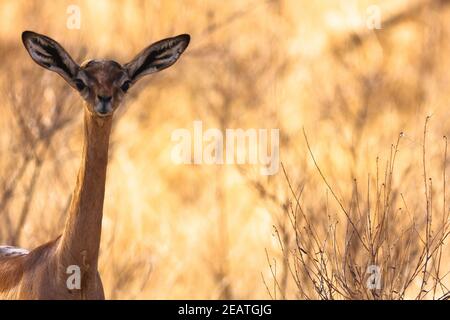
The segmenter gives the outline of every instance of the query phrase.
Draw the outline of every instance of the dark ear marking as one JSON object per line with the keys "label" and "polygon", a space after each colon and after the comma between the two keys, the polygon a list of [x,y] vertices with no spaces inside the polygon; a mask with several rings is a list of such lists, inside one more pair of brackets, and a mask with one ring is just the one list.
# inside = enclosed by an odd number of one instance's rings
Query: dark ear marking
{"label": "dark ear marking", "polygon": [[[37,38],[32,38],[31,40],[34,44],[39,45],[44,49],[46,53],[36,52],[38,55],[45,59],[47,59],[53,61],[55,66],[61,69],[72,77],[75,76],[65,63],[63,61],[58,51],[50,42],[48,43],[39,43],[39,39]],[[43,64],[48,68],[52,66],[48,63],[43,61]]]}
{"label": "dark ear marking", "polygon": [[[144,61],[138,69],[134,71],[132,75],[130,75],[131,78],[135,78],[138,74],[151,67],[151,63],[154,61],[157,56],[164,52],[162,49],[158,49],[158,51],[155,50],[155,51],[149,53],[147,57],[146,57]],[[157,64],[153,67],[157,68]]]}
{"label": "dark ear marking", "polygon": [[188,46],[190,41],[190,36],[186,34],[161,40],[149,46],[140,53],[130,62],[124,66],[127,71],[130,78],[133,83],[143,76],[156,72],[157,72],[169,67],[175,63]]}
{"label": "dark ear marking", "polygon": [[75,77],[79,67],[59,43],[52,39],[46,36],[29,31],[22,32],[22,40],[25,47],[31,57],[36,63],[45,68],[58,73],[67,81],[70,82]]}

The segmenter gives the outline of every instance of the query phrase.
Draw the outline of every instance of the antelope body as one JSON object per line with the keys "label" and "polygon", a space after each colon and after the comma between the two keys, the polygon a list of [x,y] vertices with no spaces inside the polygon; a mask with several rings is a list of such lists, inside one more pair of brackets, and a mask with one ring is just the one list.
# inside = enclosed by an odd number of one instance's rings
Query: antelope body
{"label": "antelope body", "polygon": [[[41,66],[57,73],[72,87],[79,92],[84,101],[84,142],[82,160],[63,232],[60,237],[31,251],[5,246],[0,246],[0,299],[104,299],[104,292],[98,269],[98,264],[108,152],[109,139],[114,112],[131,86],[143,76],[160,71],[174,64],[189,44],[190,36],[185,34],[159,41],[146,48],[130,62],[124,65],[110,60],[94,60],[79,66],[58,42],[48,37],[26,30],[22,35],[22,40],[32,59]],[[68,271],[69,266],[77,266],[81,272],[81,284],[79,289],[68,286]]]}

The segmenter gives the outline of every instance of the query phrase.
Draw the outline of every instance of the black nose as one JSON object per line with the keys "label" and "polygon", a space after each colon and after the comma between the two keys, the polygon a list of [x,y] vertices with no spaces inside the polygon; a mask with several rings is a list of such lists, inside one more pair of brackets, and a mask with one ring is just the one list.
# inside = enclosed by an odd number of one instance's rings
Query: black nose
{"label": "black nose", "polygon": [[110,96],[102,96],[98,95],[98,97],[99,101],[103,103],[107,103],[111,101],[112,97]]}
{"label": "black nose", "polygon": [[99,113],[104,115],[105,114],[109,113],[108,112],[108,110],[104,104],[102,104],[102,106],[100,110],[98,110]]}

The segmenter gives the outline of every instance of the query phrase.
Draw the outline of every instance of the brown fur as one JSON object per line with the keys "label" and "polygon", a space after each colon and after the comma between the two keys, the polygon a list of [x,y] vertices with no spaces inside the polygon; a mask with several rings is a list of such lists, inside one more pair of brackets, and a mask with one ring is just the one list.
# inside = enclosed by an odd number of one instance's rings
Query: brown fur
{"label": "brown fur", "polygon": [[[24,45],[31,57],[37,64],[62,76],[73,88],[77,89],[85,102],[84,129],[84,144],[81,165],[62,236],[21,256],[0,256],[0,298],[9,299],[104,299],[103,288],[98,271],[98,264],[108,153],[109,139],[112,123],[113,113],[119,105],[129,86],[145,75],[160,71],[174,64],[190,42],[190,35],[183,35],[158,41],[145,49],[129,63],[123,66],[111,60],[93,60],[79,67],[59,43],[48,37],[26,30],[22,35]],[[81,289],[68,290],[67,279],[73,274],[67,274],[68,266],[79,266],[81,273]]]}
{"label": "brown fur", "polygon": [[[86,108],[85,115],[85,138],[81,168],[80,168],[63,235],[57,239],[35,249],[26,255],[17,257],[0,257],[0,298],[19,299],[104,299],[103,287],[97,270],[101,230],[106,173],[108,154],[109,135],[111,129],[112,117],[99,118],[91,114]],[[66,283],[68,276],[66,272],[69,265],[78,265],[81,270],[81,290],[68,291]]]}

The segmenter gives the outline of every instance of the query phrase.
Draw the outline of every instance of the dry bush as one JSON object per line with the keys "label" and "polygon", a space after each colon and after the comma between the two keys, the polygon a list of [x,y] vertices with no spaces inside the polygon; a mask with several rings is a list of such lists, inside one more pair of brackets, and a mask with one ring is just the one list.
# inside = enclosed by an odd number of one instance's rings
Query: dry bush
{"label": "dry bush", "polygon": [[[377,158],[377,173],[372,179],[369,174],[365,193],[358,188],[358,184],[355,179],[351,198],[342,200],[324,176],[311,150],[305,134],[305,139],[313,162],[330,193],[331,201],[337,203],[337,208],[326,202],[323,206],[323,212],[309,211],[302,199],[302,190],[293,186],[285,170],[284,174],[293,198],[286,207],[285,213],[289,221],[289,228],[283,225],[274,229],[283,254],[283,265],[296,285],[297,291],[295,297],[301,299],[323,299],[327,300],[340,299],[449,299],[448,277],[450,271],[445,261],[446,241],[450,233],[450,211],[446,204],[446,186],[447,138],[444,139],[443,171],[441,179],[443,184],[442,205],[437,211],[433,203],[433,189],[432,178],[428,179],[426,160],[426,122],[424,132],[423,152],[424,192],[424,210],[421,215],[411,211],[398,187],[394,185],[393,178],[397,174],[395,164],[401,141],[401,135],[392,147],[390,156],[381,175]],[[276,263],[268,259],[274,282],[274,288],[268,290],[272,298],[276,298],[277,291],[285,298],[285,284],[279,282],[276,272]],[[318,224],[313,222],[313,215],[327,216],[327,223]]]}

